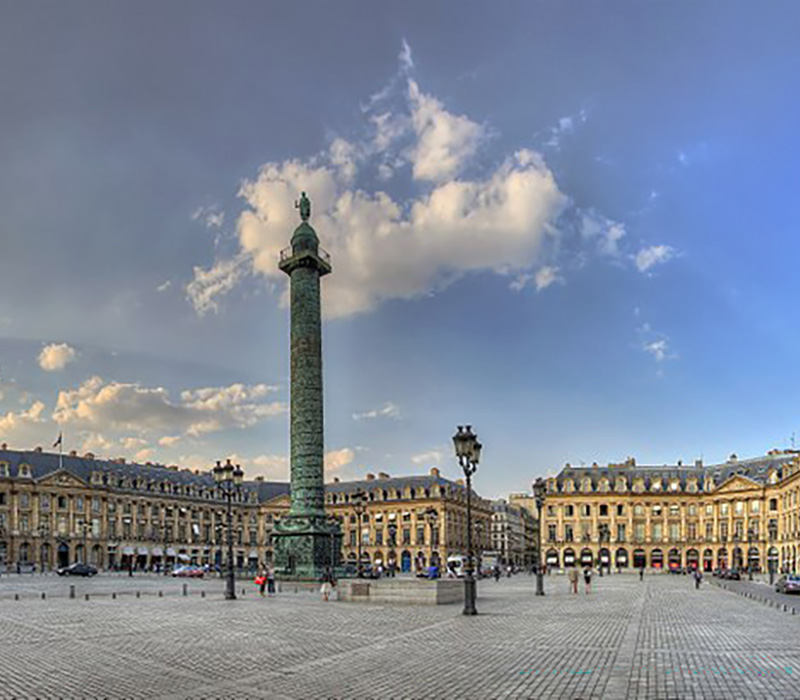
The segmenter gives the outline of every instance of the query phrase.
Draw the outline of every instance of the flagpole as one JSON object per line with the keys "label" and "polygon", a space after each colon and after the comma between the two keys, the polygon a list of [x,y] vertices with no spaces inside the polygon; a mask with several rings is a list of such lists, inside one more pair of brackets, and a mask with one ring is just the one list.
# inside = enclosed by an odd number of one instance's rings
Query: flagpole
{"label": "flagpole", "polygon": [[63,470],[63,430],[59,436],[59,470]]}

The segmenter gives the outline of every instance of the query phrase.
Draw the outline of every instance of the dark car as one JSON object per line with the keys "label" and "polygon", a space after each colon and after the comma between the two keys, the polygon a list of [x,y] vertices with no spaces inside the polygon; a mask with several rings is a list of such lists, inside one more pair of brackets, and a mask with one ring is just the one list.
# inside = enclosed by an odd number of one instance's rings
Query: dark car
{"label": "dark car", "polygon": [[726,572],[725,578],[731,580],[741,580],[741,576],[739,571],[735,569],[731,569]]}
{"label": "dark car", "polygon": [[788,594],[793,593],[800,593],[800,575],[791,574],[789,575],[783,576],[775,583],[775,591]]}
{"label": "dark car", "polygon": [[81,563],[76,563],[69,566],[57,569],[57,574],[60,576],[68,575],[73,576],[79,576],[90,577],[97,574],[98,570],[93,566]]}

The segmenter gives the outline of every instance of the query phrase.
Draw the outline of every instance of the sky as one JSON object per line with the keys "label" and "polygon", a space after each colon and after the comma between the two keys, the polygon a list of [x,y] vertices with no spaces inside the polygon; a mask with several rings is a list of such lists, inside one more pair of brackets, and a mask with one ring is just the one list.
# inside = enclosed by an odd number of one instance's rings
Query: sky
{"label": "sky", "polygon": [[790,3],[686,2],[405,2],[14,2],[0,0],[0,440],[20,449],[51,446],[62,431],[65,450],[204,469],[230,456],[251,476],[288,479],[289,387],[287,281],[276,262],[299,220],[293,205],[301,190],[309,192],[314,226],[335,270],[323,280],[326,478],[359,479],[367,473],[460,475],[450,442],[457,425],[472,424],[484,447],[475,490],[489,498],[529,489],[533,479],[572,465],[637,460],[639,464],[712,463],[789,447],[800,424],[793,398],[800,389],[800,328],[797,322],[800,129],[800,51],[796,39],[800,8]]}

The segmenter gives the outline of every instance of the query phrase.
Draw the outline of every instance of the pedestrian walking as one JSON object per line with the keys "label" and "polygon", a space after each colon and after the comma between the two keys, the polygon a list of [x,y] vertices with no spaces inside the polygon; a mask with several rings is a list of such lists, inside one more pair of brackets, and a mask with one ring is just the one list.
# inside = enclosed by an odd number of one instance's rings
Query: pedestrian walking
{"label": "pedestrian walking", "polygon": [[644,571],[644,566],[641,566],[639,570],[639,575],[640,581],[643,581]]}
{"label": "pedestrian walking", "polygon": [[590,595],[591,589],[591,582],[592,572],[591,568],[587,567],[584,570],[583,574],[585,585],[585,593]]}
{"label": "pedestrian walking", "polygon": [[497,564],[494,567],[494,577],[496,582],[498,582],[500,578],[501,574],[500,568]]}
{"label": "pedestrian walking", "polygon": [[261,597],[265,597],[265,591],[267,582],[266,573],[267,572],[263,571],[255,578],[254,582],[259,588],[259,592]]}
{"label": "pedestrian walking", "polygon": [[323,599],[326,603],[328,601],[333,590],[334,584],[334,579],[330,568],[326,568],[326,569],[322,576],[322,582],[321,591]]}
{"label": "pedestrian walking", "polygon": [[698,567],[694,572],[695,589],[697,590],[700,588],[700,584],[702,581],[703,576],[702,573]]}
{"label": "pedestrian walking", "polygon": [[578,586],[579,574],[577,568],[573,566],[570,568],[568,576],[571,586],[571,590],[572,594],[578,594]]}

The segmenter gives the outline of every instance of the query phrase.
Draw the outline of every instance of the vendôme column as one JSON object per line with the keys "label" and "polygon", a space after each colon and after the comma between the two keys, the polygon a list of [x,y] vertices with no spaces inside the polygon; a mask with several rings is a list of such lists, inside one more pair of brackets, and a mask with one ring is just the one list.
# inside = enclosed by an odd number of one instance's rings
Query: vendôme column
{"label": "vend\u00f4me column", "polygon": [[324,508],[324,437],[320,278],[332,271],[329,255],[320,247],[316,232],[308,222],[311,212],[310,201],[304,191],[295,207],[300,210],[301,222],[292,235],[290,247],[281,252],[279,268],[290,277],[291,355],[290,463],[291,467],[291,505],[289,514],[275,526],[275,564],[278,574],[295,578],[318,578],[326,568],[338,566],[341,552],[341,533],[337,524],[328,520]]}

